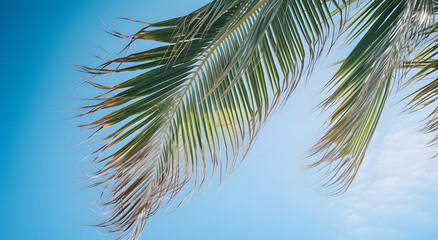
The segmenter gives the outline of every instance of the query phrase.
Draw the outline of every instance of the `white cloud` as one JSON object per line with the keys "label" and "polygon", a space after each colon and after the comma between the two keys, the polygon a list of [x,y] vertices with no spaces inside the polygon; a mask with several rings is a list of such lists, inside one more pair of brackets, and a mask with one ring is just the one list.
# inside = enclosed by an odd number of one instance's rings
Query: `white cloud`
{"label": "white cloud", "polygon": [[417,118],[400,117],[394,125],[384,134],[378,134],[354,183],[344,196],[334,204],[340,209],[340,220],[335,224],[358,235],[379,234],[397,234],[403,236],[403,230],[400,226],[414,222],[418,224],[425,223],[438,224],[438,219],[433,213],[438,213],[438,159],[430,159],[436,152],[436,148],[426,148],[429,137],[417,132],[419,123]]}

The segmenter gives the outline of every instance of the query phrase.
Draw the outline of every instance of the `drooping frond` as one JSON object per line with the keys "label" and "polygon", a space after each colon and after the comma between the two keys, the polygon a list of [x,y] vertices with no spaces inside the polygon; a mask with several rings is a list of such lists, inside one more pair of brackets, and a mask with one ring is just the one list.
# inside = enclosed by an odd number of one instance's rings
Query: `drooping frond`
{"label": "drooping frond", "polygon": [[337,107],[328,119],[328,130],[314,147],[311,154],[321,154],[321,159],[312,166],[319,166],[326,170],[325,174],[326,186],[333,187],[336,194],[344,192],[351,183],[361,164],[385,104],[404,61],[414,49],[428,34],[427,30],[433,23],[433,19],[435,4],[432,0],[373,0],[361,5],[360,9],[350,25],[350,40],[360,38],[360,40],[344,61],[328,85],[334,91],[321,105],[325,109],[333,106]]}
{"label": "drooping frond", "polygon": [[[410,61],[408,61],[407,67],[410,68],[418,69],[417,73],[409,79],[408,83],[420,83],[427,82],[421,87],[407,97],[410,100],[407,106],[407,111],[416,111],[435,104],[438,97],[438,79],[435,77],[438,69],[438,58],[437,60],[438,52],[438,24],[436,23],[428,30],[430,34],[429,38],[425,40],[429,43]],[[426,133],[433,133],[435,134],[429,144],[437,146],[438,142],[438,107],[434,107],[431,113],[426,118],[424,127],[422,130]],[[435,9],[434,8],[436,14],[438,11],[438,3]]]}
{"label": "drooping frond", "polygon": [[[131,37],[114,32],[117,37],[127,37],[132,40],[150,40],[162,42],[163,46],[111,60],[96,68],[81,67],[81,70],[94,75],[129,71],[139,72],[137,76],[113,86],[106,86],[90,80],[91,85],[107,90],[108,97],[104,94],[93,98],[99,102],[84,108],[88,110],[84,115],[107,109],[111,112],[91,123],[83,126],[99,130],[110,127],[117,128],[103,140],[105,144],[97,151],[95,162],[101,167],[92,178],[101,179],[96,185],[105,184],[104,200],[100,205],[112,208],[109,217],[100,226],[129,239],[138,238],[148,218],[164,204],[170,204],[187,182],[193,185],[187,192],[198,189],[204,184],[208,169],[212,169],[210,175],[219,168],[220,174],[232,170],[236,162],[242,159],[271,113],[285,102],[296,87],[300,77],[310,69],[320,55],[325,44],[342,26],[342,11],[349,1],[241,0],[216,0],[186,16],[149,25]],[[106,158],[100,154],[112,147],[116,149]],[[129,66],[118,66],[130,62]]]}

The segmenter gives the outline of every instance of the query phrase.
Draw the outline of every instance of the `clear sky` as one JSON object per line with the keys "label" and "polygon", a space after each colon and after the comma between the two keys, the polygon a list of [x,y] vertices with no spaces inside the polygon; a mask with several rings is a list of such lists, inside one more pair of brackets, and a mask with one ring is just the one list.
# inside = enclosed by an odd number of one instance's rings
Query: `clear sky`
{"label": "clear sky", "polygon": [[[316,94],[334,71],[327,64],[343,56],[341,51],[319,68],[305,86],[301,85],[287,107],[273,117],[264,130],[257,143],[242,165],[219,188],[214,184],[194,201],[189,201],[172,214],[158,214],[149,221],[141,239],[178,239],[182,240],[221,239],[438,239],[438,164],[436,159],[429,159],[437,150],[422,147],[429,137],[416,133],[422,114],[400,116],[400,107],[388,107],[383,118],[358,177],[349,191],[340,197],[328,196],[314,185],[318,177],[304,168],[313,159],[304,159],[305,152],[317,139],[325,116],[313,109],[323,97]],[[100,62],[81,50],[103,53],[93,45],[99,45],[114,51],[121,49],[119,42],[104,32],[100,19],[109,27],[131,33],[142,26],[113,18],[126,17],[152,22],[186,14],[209,1],[205,0],[151,0],[97,1],[0,0],[1,49],[0,54],[0,111],[1,147],[0,190],[0,239],[110,239],[90,227],[81,226],[95,223],[99,218],[86,206],[97,199],[99,192],[95,190],[81,191],[85,163],[79,161],[89,152],[84,146],[74,147],[81,141],[80,130],[70,127],[77,124],[77,120],[65,120],[74,114],[67,109],[76,107],[81,103],[69,99],[95,94],[90,88],[69,89],[81,80],[81,76],[72,69],[73,63],[92,65]]]}

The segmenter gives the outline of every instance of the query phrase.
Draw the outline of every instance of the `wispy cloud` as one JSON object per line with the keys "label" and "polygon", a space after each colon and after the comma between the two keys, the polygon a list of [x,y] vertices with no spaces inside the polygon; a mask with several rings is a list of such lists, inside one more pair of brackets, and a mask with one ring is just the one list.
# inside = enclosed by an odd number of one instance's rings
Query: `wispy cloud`
{"label": "wispy cloud", "polygon": [[347,228],[351,233],[359,235],[381,234],[403,236],[404,232],[403,226],[412,224],[423,225],[438,225],[438,217],[432,213],[438,213],[438,159],[430,159],[436,152],[436,148],[425,148],[429,137],[417,132],[419,124],[417,119],[406,117],[400,117],[394,125],[384,134],[378,134],[356,180],[348,192],[335,204],[340,210],[341,214],[337,225],[343,228]]}

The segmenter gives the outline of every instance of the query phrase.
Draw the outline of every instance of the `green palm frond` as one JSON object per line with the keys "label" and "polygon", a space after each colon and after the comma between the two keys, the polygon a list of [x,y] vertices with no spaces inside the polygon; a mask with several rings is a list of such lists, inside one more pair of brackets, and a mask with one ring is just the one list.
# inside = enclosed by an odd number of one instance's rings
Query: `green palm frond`
{"label": "green palm frond", "polygon": [[335,74],[329,84],[334,91],[321,105],[325,109],[336,105],[335,111],[328,118],[328,129],[312,150],[310,154],[319,154],[322,158],[312,166],[319,166],[326,170],[325,174],[326,186],[334,187],[334,193],[343,193],[351,183],[361,164],[386,102],[396,79],[400,76],[403,63],[414,50],[416,46],[428,36],[428,30],[433,23],[434,12],[436,2],[429,0],[375,0],[363,3],[356,16],[349,27],[351,31],[349,37],[353,40],[360,37],[359,41]]}
{"label": "green palm frond", "polygon": [[[99,206],[109,206],[112,210],[108,218],[100,226],[129,239],[138,238],[148,218],[158,211],[162,205],[172,203],[185,185],[192,184],[187,193],[201,188],[207,175],[207,170],[211,168],[211,176],[219,168],[220,175],[233,169],[235,163],[243,158],[271,113],[284,103],[294,90],[301,76],[311,70],[327,41],[333,40],[344,22],[343,10],[350,1],[240,0],[216,0],[185,16],[149,25],[132,36],[112,33],[119,37],[128,37],[131,41],[148,40],[162,42],[163,46],[111,60],[96,68],[81,67],[80,69],[95,76],[109,73],[136,72],[137,76],[113,86],[105,86],[94,81],[87,81],[94,86],[106,90],[105,94],[92,98],[99,103],[84,107],[87,111],[82,116],[109,109],[111,112],[83,127],[99,130],[113,126],[113,132],[103,139],[104,144],[96,153],[95,162],[101,167],[92,178],[101,179],[95,185],[105,185],[104,200]],[[101,157],[111,147],[116,148],[109,156]],[[131,65],[124,67],[119,65],[127,63]]]}
{"label": "green palm frond", "polygon": [[[413,112],[433,105],[438,97],[438,80],[436,76],[438,68],[438,61],[437,57],[438,53],[438,24],[435,24],[429,29],[430,37],[425,40],[427,44],[420,51],[412,60],[407,62],[407,67],[410,68],[418,69],[417,73],[409,79],[408,83],[418,83],[427,82],[417,90],[410,94],[406,99],[410,99],[407,106],[407,111]],[[426,133],[434,133],[434,136],[429,144],[437,146],[438,142],[438,108],[435,107],[426,118],[424,127],[422,130]],[[435,8],[435,13],[438,13],[438,8]]]}

